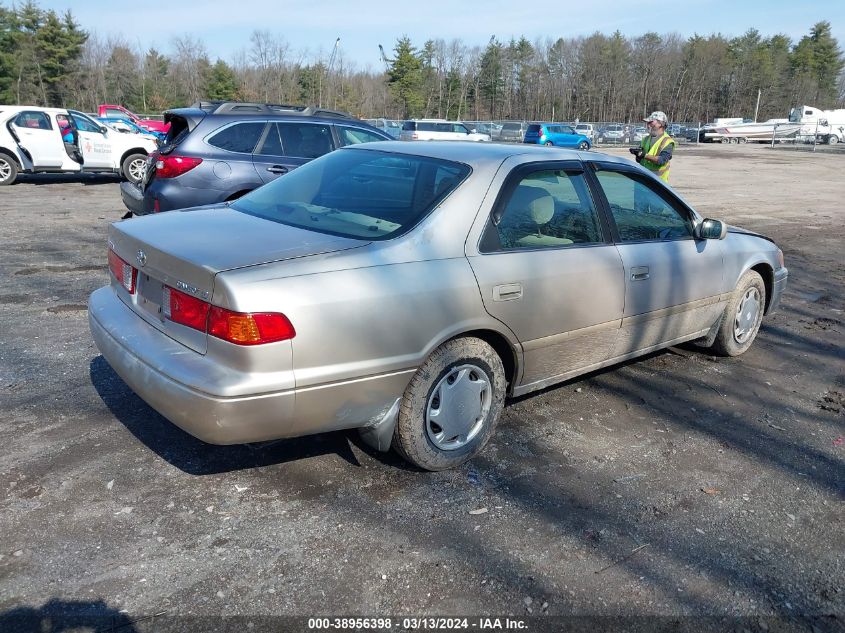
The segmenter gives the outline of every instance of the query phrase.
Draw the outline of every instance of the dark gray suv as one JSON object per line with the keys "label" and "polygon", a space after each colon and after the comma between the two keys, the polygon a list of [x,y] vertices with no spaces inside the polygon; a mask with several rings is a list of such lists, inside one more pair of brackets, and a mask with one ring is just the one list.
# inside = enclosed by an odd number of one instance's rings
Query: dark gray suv
{"label": "dark gray suv", "polygon": [[371,141],[391,140],[390,136],[374,127],[343,113],[306,107],[228,102],[199,102],[192,107],[167,111],[164,116],[171,128],[159,151],[149,156],[144,178],[139,184],[122,183],[121,194],[125,206],[134,214],[141,215],[234,200],[313,159],[342,146]]}

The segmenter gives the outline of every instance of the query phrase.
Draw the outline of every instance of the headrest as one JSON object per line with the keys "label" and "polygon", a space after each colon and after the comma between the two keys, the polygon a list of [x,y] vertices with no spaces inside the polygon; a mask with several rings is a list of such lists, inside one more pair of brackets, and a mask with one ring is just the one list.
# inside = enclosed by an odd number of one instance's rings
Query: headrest
{"label": "headrest", "polygon": [[515,191],[508,205],[508,210],[511,212],[523,213],[529,215],[535,224],[539,226],[547,224],[553,218],[555,207],[553,197],[544,188],[528,185],[519,185]]}

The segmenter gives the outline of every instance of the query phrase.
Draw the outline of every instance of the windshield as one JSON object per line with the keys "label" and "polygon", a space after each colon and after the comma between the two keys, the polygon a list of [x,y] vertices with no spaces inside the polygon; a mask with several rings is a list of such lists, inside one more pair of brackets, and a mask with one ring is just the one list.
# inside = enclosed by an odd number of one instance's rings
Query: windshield
{"label": "windshield", "polygon": [[310,162],[231,203],[230,207],[241,212],[287,225],[323,233],[356,239],[377,240],[389,239],[410,230],[470,174],[470,168],[464,164],[425,157],[349,148],[336,151]]}

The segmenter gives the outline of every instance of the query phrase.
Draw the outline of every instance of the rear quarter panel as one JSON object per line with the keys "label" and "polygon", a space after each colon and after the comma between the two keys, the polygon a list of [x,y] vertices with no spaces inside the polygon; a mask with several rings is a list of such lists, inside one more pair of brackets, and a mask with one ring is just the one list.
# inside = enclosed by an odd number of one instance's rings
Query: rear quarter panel
{"label": "rear quarter panel", "polygon": [[465,257],[389,264],[264,280],[250,280],[251,271],[232,271],[220,274],[215,282],[214,303],[228,303],[240,311],[280,311],[288,317],[296,330],[293,346],[293,363],[297,389],[416,368],[441,343],[461,333],[477,329],[503,330],[503,326],[488,315],[484,309],[476,280]]}

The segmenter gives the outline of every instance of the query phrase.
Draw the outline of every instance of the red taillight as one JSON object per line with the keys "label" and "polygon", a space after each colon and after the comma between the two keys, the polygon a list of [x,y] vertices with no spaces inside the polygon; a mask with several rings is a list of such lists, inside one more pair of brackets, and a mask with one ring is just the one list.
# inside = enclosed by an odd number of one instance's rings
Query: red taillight
{"label": "red taillight", "polygon": [[178,177],[202,163],[202,158],[167,155],[160,155],[156,161],[155,165],[156,169],[156,177],[161,178],[169,178]]}
{"label": "red taillight", "polygon": [[153,211],[155,213],[160,213],[161,209],[160,208],[160,203],[158,198],[154,198]]}
{"label": "red taillight", "polygon": [[286,340],[294,338],[295,332],[293,326],[284,314],[276,313],[240,313],[217,307],[212,307],[209,315],[208,328],[208,334],[239,345],[255,345]]}
{"label": "red taillight", "polygon": [[295,337],[295,329],[285,315],[278,313],[240,313],[217,307],[175,289],[166,287],[164,291],[163,306],[163,313],[173,321],[201,331],[206,331],[210,335],[238,345],[256,345],[287,340]]}
{"label": "red taillight", "polygon": [[169,287],[165,287],[163,295],[162,308],[163,313],[174,322],[202,331],[206,331],[208,313],[211,306],[206,302]]}
{"label": "red taillight", "polygon": [[412,140],[418,140],[419,138],[419,136],[417,132],[413,132],[411,136]]}
{"label": "red taillight", "polygon": [[110,248],[108,252],[108,257],[109,269],[115,278],[130,294],[134,294],[136,284],[137,270],[122,259]]}

